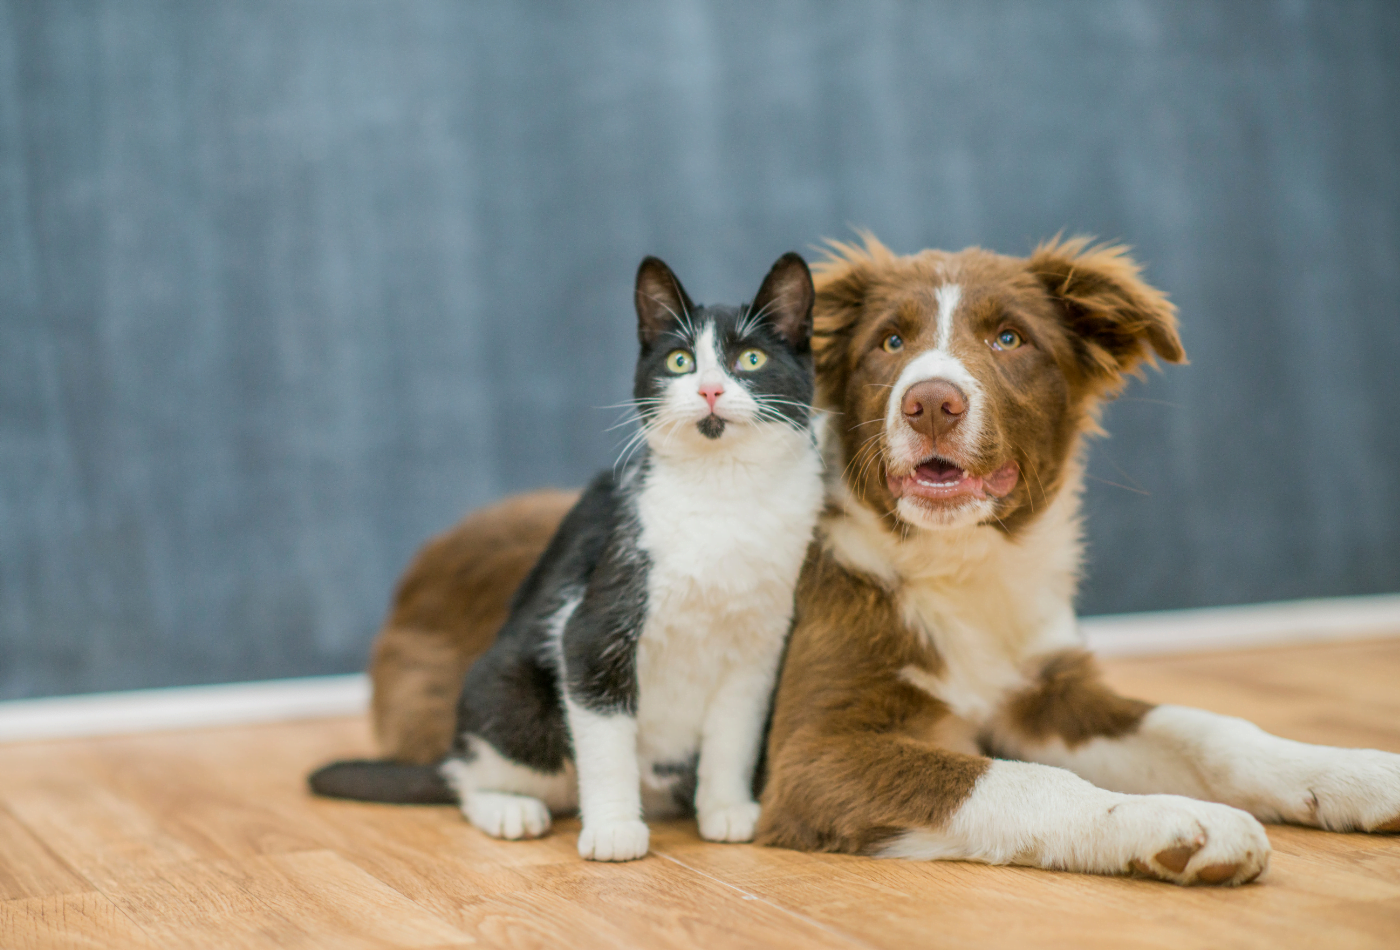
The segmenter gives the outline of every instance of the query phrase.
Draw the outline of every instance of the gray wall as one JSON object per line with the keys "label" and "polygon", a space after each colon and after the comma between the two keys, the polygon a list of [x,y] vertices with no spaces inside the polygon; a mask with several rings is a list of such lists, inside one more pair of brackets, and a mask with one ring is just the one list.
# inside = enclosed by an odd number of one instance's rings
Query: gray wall
{"label": "gray wall", "polygon": [[1097,446],[1088,499],[1092,570],[1081,604],[1090,613],[1400,590],[1400,372],[1400,107],[1400,4],[1365,2],[589,3],[326,2],[88,3],[0,2],[0,697],[357,670],[396,575],[419,542],[470,507],[527,486],[576,484],[612,456],[611,405],[625,399],[633,346],[629,280],[643,253],[662,254],[701,299],[745,297],[777,254],[867,225],[898,251],[976,244],[1018,254],[1062,228],[1128,240],[1180,306],[1192,364],[1137,384],[1108,417],[1115,437]]}

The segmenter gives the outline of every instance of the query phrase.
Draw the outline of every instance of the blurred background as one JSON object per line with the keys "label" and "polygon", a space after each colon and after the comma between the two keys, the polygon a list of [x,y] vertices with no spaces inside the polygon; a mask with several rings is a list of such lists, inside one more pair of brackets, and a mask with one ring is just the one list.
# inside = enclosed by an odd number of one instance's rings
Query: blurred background
{"label": "blurred background", "polygon": [[1400,590],[1400,5],[1390,0],[814,3],[678,2],[591,4],[241,0],[192,3],[0,2],[0,698],[361,670],[396,577],[418,545],[472,507],[526,487],[578,484],[614,456],[616,405],[627,397],[635,344],[629,285],[643,254],[664,256],[700,301],[745,299],[776,256],[866,226],[897,252],[974,244],[1019,255],[1061,229],[1127,241],[1179,306],[1190,363],[1134,384],[1106,419],[1113,437],[1095,444],[1087,501],[1090,568],[1080,607],[1093,614]]}

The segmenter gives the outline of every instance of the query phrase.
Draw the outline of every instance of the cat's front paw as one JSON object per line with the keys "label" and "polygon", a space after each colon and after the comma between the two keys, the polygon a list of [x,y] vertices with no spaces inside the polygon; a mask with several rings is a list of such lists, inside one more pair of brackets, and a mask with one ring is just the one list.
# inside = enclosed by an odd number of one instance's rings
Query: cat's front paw
{"label": "cat's front paw", "polygon": [[578,846],[579,853],[584,859],[602,861],[627,861],[641,858],[646,854],[649,844],[649,831],[644,822],[637,820],[586,823],[579,835]]}
{"label": "cat's front paw", "polygon": [[760,813],[760,805],[752,800],[730,805],[700,809],[698,817],[699,831],[702,838],[712,841],[727,842],[747,842],[753,840],[756,826]]}

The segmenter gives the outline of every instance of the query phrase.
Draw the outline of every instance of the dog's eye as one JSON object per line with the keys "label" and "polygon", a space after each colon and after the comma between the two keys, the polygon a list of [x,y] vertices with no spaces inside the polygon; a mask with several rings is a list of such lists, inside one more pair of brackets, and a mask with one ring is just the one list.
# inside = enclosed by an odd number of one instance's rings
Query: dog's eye
{"label": "dog's eye", "polygon": [[904,347],[904,342],[898,334],[891,334],[884,339],[882,347],[886,352],[894,353],[899,351]]}
{"label": "dog's eye", "polygon": [[691,353],[685,350],[677,349],[668,354],[665,360],[665,365],[668,371],[677,374],[683,374],[693,372],[694,368],[694,360]]}
{"label": "dog's eye", "polygon": [[996,336],[992,342],[993,349],[1006,351],[1020,347],[1024,341],[1020,334],[1013,330],[1009,329],[1003,329]]}
{"label": "dog's eye", "polygon": [[735,365],[736,370],[751,372],[761,368],[768,360],[766,353],[758,349],[747,349],[741,353]]}

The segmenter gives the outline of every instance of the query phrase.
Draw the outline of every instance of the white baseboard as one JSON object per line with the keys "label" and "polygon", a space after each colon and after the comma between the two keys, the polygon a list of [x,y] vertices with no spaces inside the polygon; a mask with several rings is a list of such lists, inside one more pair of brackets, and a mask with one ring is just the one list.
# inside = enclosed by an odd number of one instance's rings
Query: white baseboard
{"label": "white baseboard", "polygon": [[[368,707],[370,690],[367,676],[360,674],[205,686],[144,690],[0,702],[0,742],[6,742],[220,726],[362,714]],[[1400,636],[1400,595],[1380,595],[1082,618],[1082,626],[1090,648],[1104,656],[1153,655]]]}
{"label": "white baseboard", "polygon": [[140,690],[0,702],[0,742],[169,730],[362,714],[368,707],[370,692],[368,677],[362,674]]}
{"label": "white baseboard", "polygon": [[1303,600],[1212,608],[1087,617],[1080,622],[1091,650],[1105,657],[1184,653],[1400,636],[1400,595],[1379,595]]}

